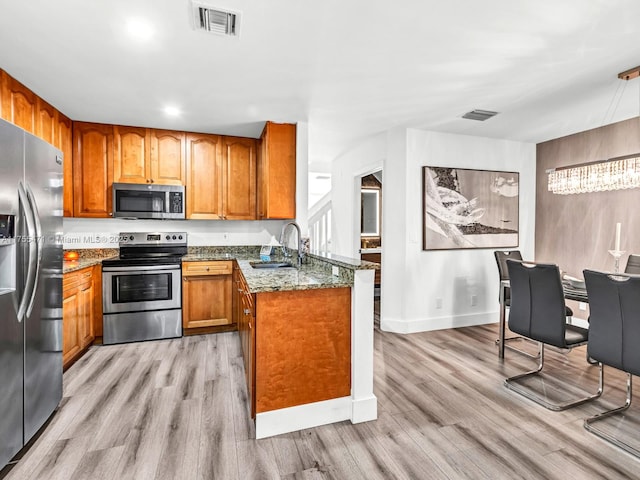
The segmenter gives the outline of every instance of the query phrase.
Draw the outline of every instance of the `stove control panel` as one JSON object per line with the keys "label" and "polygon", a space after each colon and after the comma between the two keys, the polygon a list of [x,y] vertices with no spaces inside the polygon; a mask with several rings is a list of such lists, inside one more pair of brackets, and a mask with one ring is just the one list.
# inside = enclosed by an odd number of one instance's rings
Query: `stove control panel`
{"label": "stove control panel", "polygon": [[121,232],[119,236],[119,245],[122,246],[149,245],[162,245],[187,246],[187,232]]}

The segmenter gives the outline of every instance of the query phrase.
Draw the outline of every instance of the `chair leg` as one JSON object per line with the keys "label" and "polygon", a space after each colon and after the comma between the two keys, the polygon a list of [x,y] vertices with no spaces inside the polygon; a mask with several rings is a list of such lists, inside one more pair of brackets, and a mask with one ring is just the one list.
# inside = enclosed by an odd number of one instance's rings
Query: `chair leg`
{"label": "chair leg", "polygon": [[602,364],[599,364],[599,386],[597,392],[586,397],[557,404],[549,402],[540,396],[516,383],[517,380],[527,377],[539,374],[542,370],[544,365],[544,344],[540,342],[539,352],[540,360],[537,369],[533,370],[505,379],[504,384],[506,387],[527,398],[543,406],[548,409],[555,411],[560,411],[585,403],[601,396],[603,389],[604,380]]}
{"label": "chair leg", "polygon": [[[515,337],[505,338],[504,341],[505,342],[504,347],[510,350],[530,358],[535,359],[539,358],[539,353],[533,354],[526,352],[508,344],[508,342],[521,341],[525,341],[531,343],[539,343],[526,337],[517,336]],[[494,342],[498,345],[500,340],[498,339]]]}
{"label": "chair leg", "polygon": [[625,405],[595,415],[584,420],[584,428],[592,433],[613,444],[633,455],[640,458],[640,451],[621,440],[593,426],[594,423],[627,410],[630,406],[632,401],[632,375],[627,372],[627,391]]}

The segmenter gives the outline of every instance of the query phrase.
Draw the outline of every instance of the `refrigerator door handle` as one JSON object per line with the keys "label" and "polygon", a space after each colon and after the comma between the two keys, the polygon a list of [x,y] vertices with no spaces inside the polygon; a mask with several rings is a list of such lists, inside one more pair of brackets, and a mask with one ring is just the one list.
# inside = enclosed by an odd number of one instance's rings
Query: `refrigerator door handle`
{"label": "refrigerator door handle", "polygon": [[35,262],[37,257],[36,245],[32,238],[35,227],[31,210],[27,195],[21,180],[18,187],[19,200],[23,207],[25,219],[27,227],[28,259],[28,265],[25,285],[22,297],[20,301],[17,316],[19,323],[23,320],[26,312],[27,302],[31,297],[31,293],[34,289]]}
{"label": "refrigerator door handle", "polygon": [[[42,242],[44,242],[42,235],[42,230],[39,213],[33,192],[28,183],[26,183],[27,200],[28,200],[32,211],[35,229],[35,241],[32,242],[36,249],[35,262],[35,271],[30,298],[26,312],[26,317],[30,316],[33,308],[39,277],[42,260],[43,250]],[[29,263],[33,262],[30,255]]]}

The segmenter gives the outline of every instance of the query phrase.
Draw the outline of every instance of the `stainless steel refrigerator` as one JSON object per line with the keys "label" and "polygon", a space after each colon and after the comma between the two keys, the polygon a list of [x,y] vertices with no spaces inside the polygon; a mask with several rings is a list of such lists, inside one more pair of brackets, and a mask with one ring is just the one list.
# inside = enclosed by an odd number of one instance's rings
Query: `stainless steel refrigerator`
{"label": "stainless steel refrigerator", "polygon": [[0,119],[0,470],[34,436],[56,409],[62,397],[62,153],[42,140],[5,121]]}

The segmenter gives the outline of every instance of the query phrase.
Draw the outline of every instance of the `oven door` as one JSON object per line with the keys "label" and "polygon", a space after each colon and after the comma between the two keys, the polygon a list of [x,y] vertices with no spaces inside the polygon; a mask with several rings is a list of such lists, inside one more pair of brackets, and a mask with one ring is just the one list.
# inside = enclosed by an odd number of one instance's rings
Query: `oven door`
{"label": "oven door", "polygon": [[103,314],[174,309],[181,309],[181,265],[159,265],[153,266],[103,267]]}

